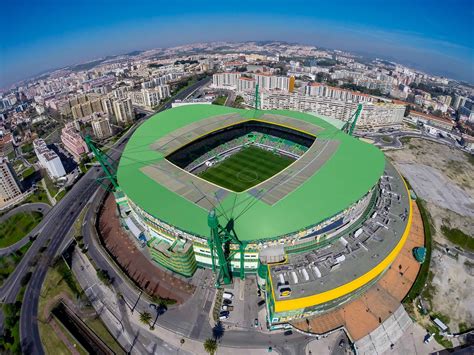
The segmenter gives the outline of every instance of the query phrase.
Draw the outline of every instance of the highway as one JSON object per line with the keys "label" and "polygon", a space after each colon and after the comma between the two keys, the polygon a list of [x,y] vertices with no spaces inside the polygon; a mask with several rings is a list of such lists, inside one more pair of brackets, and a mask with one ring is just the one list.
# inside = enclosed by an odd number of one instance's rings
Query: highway
{"label": "highway", "polygon": [[[5,303],[15,302],[16,298],[21,287],[20,281],[34,265],[31,278],[26,290],[20,316],[20,336],[23,353],[40,354],[44,353],[41,343],[37,322],[38,303],[42,284],[49,267],[68,232],[78,217],[83,207],[99,188],[96,179],[104,176],[100,168],[92,168],[80,179],[60,202],[51,210],[37,227],[40,232],[37,238],[14,271],[0,288],[0,300]],[[118,160],[125,143],[137,127],[151,115],[148,115],[139,120],[127,133],[116,142],[110,154],[112,159]],[[210,81],[210,76],[184,89],[167,102],[158,112],[165,110],[171,107],[172,102],[177,99],[183,99],[192,92]],[[43,246],[48,246],[42,254],[38,253]]]}

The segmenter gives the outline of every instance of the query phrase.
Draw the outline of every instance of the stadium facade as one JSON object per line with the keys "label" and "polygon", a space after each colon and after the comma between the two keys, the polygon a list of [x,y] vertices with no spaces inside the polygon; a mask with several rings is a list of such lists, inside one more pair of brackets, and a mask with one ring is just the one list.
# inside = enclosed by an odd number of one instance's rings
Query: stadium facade
{"label": "stadium facade", "polygon": [[[269,326],[275,328],[284,327],[289,321],[327,311],[356,297],[378,280],[389,267],[402,248],[409,231],[411,220],[411,201],[405,185],[401,177],[378,149],[346,134],[322,119],[305,113],[286,111],[254,111],[215,106],[189,105],[165,111],[149,119],[131,137],[121,158],[117,175],[120,190],[115,194],[124,226],[146,245],[150,256],[159,266],[186,277],[191,277],[198,267],[219,269],[208,221],[209,212],[214,211],[222,227],[229,223],[238,243],[227,242],[223,249],[229,257],[230,270],[235,276],[256,275],[259,286],[266,294]],[[268,177],[263,174],[265,166],[273,167],[279,156],[289,161]],[[253,157],[250,149],[259,149],[267,153]]]}

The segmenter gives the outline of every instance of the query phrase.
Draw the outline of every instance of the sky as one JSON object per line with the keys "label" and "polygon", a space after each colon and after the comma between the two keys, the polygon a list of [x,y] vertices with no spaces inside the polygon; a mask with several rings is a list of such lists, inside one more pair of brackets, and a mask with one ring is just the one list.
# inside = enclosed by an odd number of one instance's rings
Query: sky
{"label": "sky", "polygon": [[393,0],[323,1],[319,0],[265,1],[218,1],[104,0],[65,1],[61,0],[17,0],[3,2],[0,14],[0,88],[47,70],[91,60],[98,57],[160,47],[167,47],[196,42],[223,41],[280,40],[350,51],[391,60],[434,74],[474,83],[474,0]]}

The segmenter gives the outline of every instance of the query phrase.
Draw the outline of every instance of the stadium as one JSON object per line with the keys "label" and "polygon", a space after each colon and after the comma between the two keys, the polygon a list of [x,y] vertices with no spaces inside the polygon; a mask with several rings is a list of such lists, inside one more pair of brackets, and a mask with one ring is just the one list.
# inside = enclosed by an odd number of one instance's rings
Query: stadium
{"label": "stadium", "polygon": [[410,197],[403,179],[377,148],[352,137],[322,118],[310,114],[290,111],[244,110],[213,105],[190,105],[167,110],[152,117],[139,127],[127,143],[118,167],[117,178],[120,188],[115,194],[123,226],[143,244],[152,260],[160,267],[190,278],[198,268],[210,268],[216,272],[216,285],[227,284],[235,277],[244,278],[248,275],[256,275],[260,289],[265,291],[269,325],[273,329],[283,326],[290,321],[322,313],[355,298],[380,279],[401,250],[409,232],[411,219]]}

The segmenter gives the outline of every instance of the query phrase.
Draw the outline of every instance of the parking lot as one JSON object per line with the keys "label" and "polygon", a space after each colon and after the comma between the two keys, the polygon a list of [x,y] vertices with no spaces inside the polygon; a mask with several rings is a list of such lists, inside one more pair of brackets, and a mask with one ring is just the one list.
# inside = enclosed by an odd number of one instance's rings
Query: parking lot
{"label": "parking lot", "polygon": [[258,319],[258,307],[257,303],[262,299],[258,297],[256,278],[252,276],[248,277],[244,280],[234,279],[233,285],[226,286],[224,291],[233,294],[233,298],[230,304],[233,308],[229,313],[229,318],[222,320],[223,324],[230,328],[237,328],[250,329],[258,326],[260,329],[260,324],[256,324],[255,320]]}

